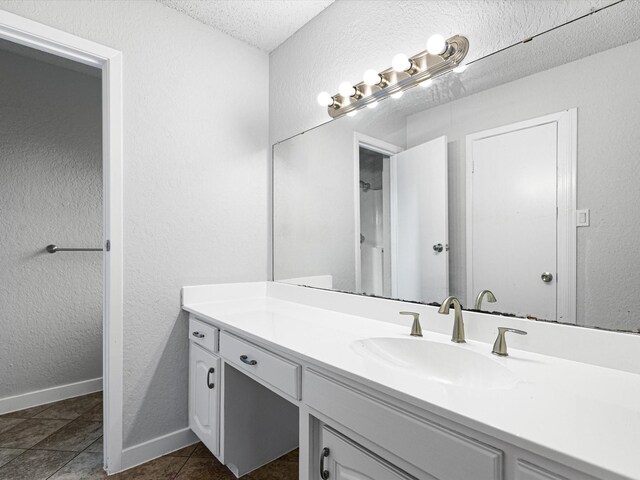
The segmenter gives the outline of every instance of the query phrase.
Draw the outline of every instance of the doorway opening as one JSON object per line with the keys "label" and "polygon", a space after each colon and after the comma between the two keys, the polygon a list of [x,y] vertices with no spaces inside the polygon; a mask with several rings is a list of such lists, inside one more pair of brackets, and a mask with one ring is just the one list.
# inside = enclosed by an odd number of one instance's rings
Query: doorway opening
{"label": "doorway opening", "polygon": [[[12,344],[6,363],[28,368],[29,355],[19,357],[14,349],[24,347],[34,352],[39,349],[49,356],[52,370],[57,362],[54,351],[48,349],[47,342],[76,338],[64,353],[64,358],[74,360],[78,381],[41,387],[9,385],[18,389],[0,393],[0,413],[23,411],[29,407],[43,410],[35,414],[51,427],[84,414],[104,425],[104,446],[93,445],[103,452],[102,466],[110,474],[122,469],[122,412],[123,390],[122,345],[122,59],[118,51],[4,11],[0,11],[0,39],[10,55],[29,53],[25,56],[66,73],[84,75],[84,83],[96,82],[97,123],[88,110],[80,115],[82,122],[73,114],[55,114],[54,106],[63,100],[45,92],[49,87],[63,89],[68,86],[62,78],[28,76],[24,85],[15,85],[15,89],[31,87],[45,79],[45,83],[29,100],[10,95],[2,108],[8,118],[16,114],[43,113],[50,116],[40,122],[36,120],[13,132],[2,129],[2,146],[21,140],[25,151],[14,147],[11,153],[26,160],[11,167],[9,171],[22,174],[28,180],[39,178],[40,184],[22,188],[14,182],[11,192],[22,198],[16,210],[25,213],[7,237],[31,231],[34,243],[18,242],[34,251],[10,261],[42,265],[31,277],[39,277],[31,300],[49,302],[40,317],[54,316],[65,317],[65,295],[76,291],[71,300],[81,312],[86,306],[93,320],[81,323],[87,314],[81,313],[71,330],[26,330],[10,339]],[[96,353],[102,360],[92,360],[90,376],[98,374],[96,378],[80,379],[83,359],[74,357],[82,351]],[[45,192],[61,186],[65,182],[73,185],[55,202]],[[101,203],[77,197],[78,191],[90,184],[94,201],[102,193]],[[61,406],[49,405],[47,417],[56,413],[57,419],[43,418],[44,406],[64,398],[72,398]],[[92,295],[87,293],[83,278],[90,270],[100,278],[91,277]],[[42,312],[37,311],[28,315],[12,316],[10,322],[24,322]],[[87,340],[95,330],[101,330],[102,340]],[[94,144],[85,140],[88,132],[97,138],[97,154]],[[38,421],[17,418],[13,427]],[[90,248],[98,251],[63,251],[69,247]],[[52,302],[60,285],[62,302]],[[92,411],[73,412],[75,406],[82,410],[89,402]],[[91,218],[92,229],[79,220]],[[84,149],[92,155],[71,155]],[[12,68],[3,70],[13,72],[17,61],[15,56]],[[32,142],[23,139],[31,134]],[[85,238],[82,234],[98,235]],[[81,147],[69,149],[75,143]]]}

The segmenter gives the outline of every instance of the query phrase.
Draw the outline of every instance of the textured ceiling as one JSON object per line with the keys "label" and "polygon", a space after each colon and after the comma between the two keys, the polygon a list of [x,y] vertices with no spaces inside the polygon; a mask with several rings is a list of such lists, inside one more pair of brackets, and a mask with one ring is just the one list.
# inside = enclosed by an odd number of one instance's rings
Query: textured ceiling
{"label": "textured ceiling", "polygon": [[217,29],[233,37],[243,41],[266,52],[271,52],[310,20],[331,4],[335,0],[156,0],[163,4]]}

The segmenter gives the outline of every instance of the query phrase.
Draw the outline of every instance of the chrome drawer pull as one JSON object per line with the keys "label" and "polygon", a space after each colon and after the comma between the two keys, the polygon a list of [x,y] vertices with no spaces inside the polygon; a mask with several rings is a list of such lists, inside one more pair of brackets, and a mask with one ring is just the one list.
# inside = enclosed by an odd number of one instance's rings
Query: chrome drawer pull
{"label": "chrome drawer pull", "polygon": [[198,338],[204,338],[205,336],[206,335],[197,331],[195,331],[191,334],[195,337]]}
{"label": "chrome drawer pull", "polygon": [[322,451],[321,453],[320,464],[320,475],[321,479],[326,480],[329,478],[330,474],[329,470],[325,470],[325,464],[324,466],[325,458],[329,456],[330,452],[329,448],[325,447]]}
{"label": "chrome drawer pull", "polygon": [[247,355],[241,355],[240,358],[241,361],[246,364],[252,366],[257,365],[258,362],[255,360],[249,360]]}

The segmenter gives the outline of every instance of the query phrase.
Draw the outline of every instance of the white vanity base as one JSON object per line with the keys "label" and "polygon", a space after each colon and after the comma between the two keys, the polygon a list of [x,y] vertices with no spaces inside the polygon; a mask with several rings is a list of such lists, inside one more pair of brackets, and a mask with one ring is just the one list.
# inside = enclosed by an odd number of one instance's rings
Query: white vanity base
{"label": "white vanity base", "polygon": [[[410,322],[396,314],[400,309],[420,312],[425,339],[414,339],[448,345],[452,320],[429,306],[343,294],[269,282],[187,287],[183,288],[183,308],[190,312],[190,427],[222,462],[240,477],[300,445],[300,480],[316,480],[325,469],[330,479],[545,480],[640,479],[640,376],[634,363],[619,350],[640,351],[640,337],[464,312],[468,343],[459,346],[498,362],[520,380],[511,385],[497,383],[495,389],[417,377],[414,369],[377,361],[357,353],[353,342],[373,337],[408,338]],[[511,326],[529,331],[526,340],[512,338],[509,358],[493,357],[489,354],[497,326]],[[583,346],[595,343],[615,350],[623,362],[612,366],[618,356],[601,356],[608,363],[603,366],[598,354],[589,356]],[[569,340],[561,350],[553,339]]]}

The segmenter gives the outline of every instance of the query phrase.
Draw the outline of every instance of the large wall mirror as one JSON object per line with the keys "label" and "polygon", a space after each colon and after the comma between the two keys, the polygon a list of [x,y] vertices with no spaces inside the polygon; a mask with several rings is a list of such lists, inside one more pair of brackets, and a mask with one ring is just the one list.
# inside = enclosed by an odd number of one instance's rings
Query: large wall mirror
{"label": "large wall mirror", "polygon": [[448,294],[459,297],[465,308],[586,326],[640,332],[640,82],[640,3],[624,1],[474,62],[462,73],[446,73],[427,88],[415,87],[398,99],[388,99],[351,117],[342,117],[273,146],[273,258],[274,280],[321,288],[427,303],[440,303]]}

